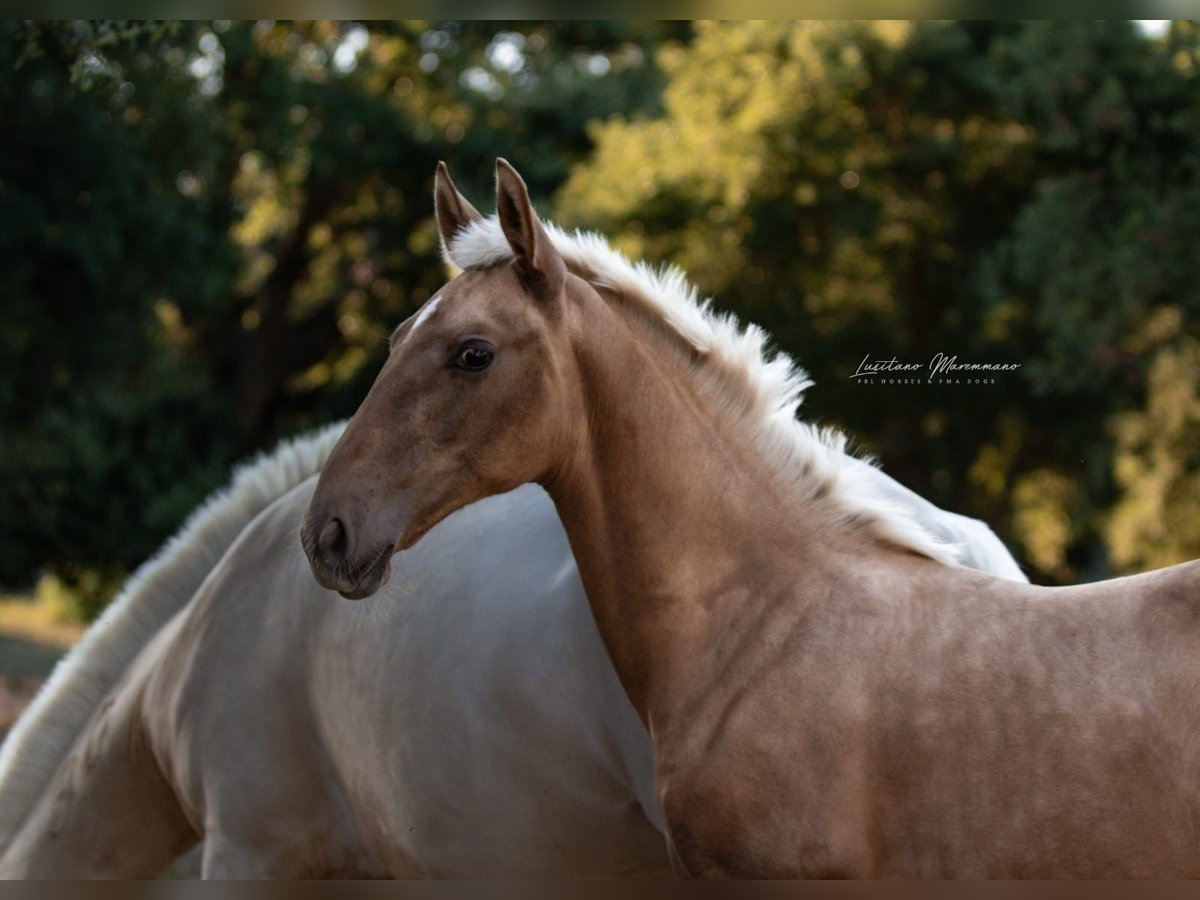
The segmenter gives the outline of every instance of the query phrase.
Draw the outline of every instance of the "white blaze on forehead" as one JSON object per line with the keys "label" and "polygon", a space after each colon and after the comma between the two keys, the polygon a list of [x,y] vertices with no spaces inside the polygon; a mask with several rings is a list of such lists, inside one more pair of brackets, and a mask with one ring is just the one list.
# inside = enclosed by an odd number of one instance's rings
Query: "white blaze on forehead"
{"label": "white blaze on forehead", "polygon": [[410,330],[410,335],[436,310],[442,299],[440,293],[433,296],[419,312]]}

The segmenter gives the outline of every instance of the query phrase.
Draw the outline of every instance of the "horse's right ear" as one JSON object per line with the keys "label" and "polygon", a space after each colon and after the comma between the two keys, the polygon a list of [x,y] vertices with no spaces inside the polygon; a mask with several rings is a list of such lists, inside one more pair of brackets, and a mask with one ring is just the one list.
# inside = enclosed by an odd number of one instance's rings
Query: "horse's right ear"
{"label": "horse's right ear", "polygon": [[561,289],[566,276],[565,263],[533,209],[526,184],[511,164],[501,158],[496,162],[497,214],[503,233],[513,252],[517,269],[548,296],[555,296]]}
{"label": "horse's right ear", "polygon": [[457,189],[451,179],[447,168],[444,162],[439,162],[435,179],[435,188],[434,195],[436,216],[441,237],[443,254],[448,260],[453,261],[450,256],[450,246],[455,236],[470,224],[483,218],[477,210]]}

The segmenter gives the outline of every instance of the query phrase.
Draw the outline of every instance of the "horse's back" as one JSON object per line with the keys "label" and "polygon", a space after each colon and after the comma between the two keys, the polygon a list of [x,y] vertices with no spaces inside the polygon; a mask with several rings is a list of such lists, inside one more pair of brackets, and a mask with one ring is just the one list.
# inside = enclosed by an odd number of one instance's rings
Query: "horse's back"
{"label": "horse's back", "polygon": [[1194,628],[1200,625],[1200,560],[1193,560],[1142,574],[1103,583],[1106,590],[1121,593],[1127,592],[1141,597],[1146,616],[1173,630],[1179,627]]}
{"label": "horse's back", "polygon": [[[742,641],[741,670],[760,678],[748,692],[745,677],[728,677],[707,691],[706,715],[688,720],[687,755],[659,759],[670,821],[688,826],[672,835],[678,850],[691,851],[733,873],[768,850],[763,834],[782,840],[769,851],[787,860],[789,847],[805,847],[804,866],[772,873],[783,876],[825,873],[1048,877],[1055,874],[1101,877],[1200,874],[1200,848],[1191,824],[1200,817],[1200,566],[1190,563],[1144,575],[1070,588],[1029,586],[898,554],[875,567],[865,562],[840,580],[835,603],[780,604],[772,611],[781,621],[758,617],[740,626],[767,634],[799,634],[803,651],[780,655],[780,641]],[[791,816],[778,822],[762,820],[785,785],[793,786]],[[744,759],[754,759],[763,778],[747,785],[728,778]],[[730,845],[722,821],[749,823],[754,840]],[[795,760],[807,761],[797,778]]]}
{"label": "horse's back", "polygon": [[883,776],[890,784],[908,784],[906,792],[884,792],[888,832],[904,836],[902,847],[936,848],[940,856],[921,859],[918,868],[931,876],[951,871],[986,876],[1003,871],[1036,878],[1057,872],[1096,877],[1200,874],[1200,849],[1192,825],[1200,811],[1200,561],[1148,573],[1068,588],[1041,588],[996,581],[969,572],[946,577],[945,584],[963,594],[924,602],[909,623],[910,632],[876,657],[874,723],[868,729]]}
{"label": "horse's back", "polygon": [[296,535],[313,486],[310,481],[285,496],[252,523],[201,588],[159,659],[159,730],[183,793],[216,840],[213,857],[257,853],[312,857],[312,868],[372,872],[375,865],[392,874],[541,874],[555,872],[602,874],[665,863],[660,837],[647,819],[652,796],[650,744],[604,653],[553,505],[539,488],[529,487],[476,504],[445,520],[415,547],[395,557],[390,585],[370,600],[352,603],[314,584]]}

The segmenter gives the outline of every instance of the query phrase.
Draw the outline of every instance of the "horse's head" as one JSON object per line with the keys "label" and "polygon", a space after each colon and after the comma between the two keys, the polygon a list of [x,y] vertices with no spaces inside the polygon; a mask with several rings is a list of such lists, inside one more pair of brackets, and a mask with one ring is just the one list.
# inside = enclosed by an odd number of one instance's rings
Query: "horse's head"
{"label": "horse's head", "polygon": [[[355,600],[372,594],[387,581],[392,553],[410,546],[446,515],[474,501],[544,477],[554,465],[567,421],[563,383],[573,363],[564,341],[556,339],[564,327],[564,297],[569,281],[565,263],[532,208],[524,181],[503,159],[496,169],[498,222],[513,254],[489,266],[469,269],[441,289],[393,333],[388,359],[323,469],[302,530],[302,542],[317,581]],[[445,245],[482,217],[455,188],[443,164],[437,171],[435,198],[438,223]]]}

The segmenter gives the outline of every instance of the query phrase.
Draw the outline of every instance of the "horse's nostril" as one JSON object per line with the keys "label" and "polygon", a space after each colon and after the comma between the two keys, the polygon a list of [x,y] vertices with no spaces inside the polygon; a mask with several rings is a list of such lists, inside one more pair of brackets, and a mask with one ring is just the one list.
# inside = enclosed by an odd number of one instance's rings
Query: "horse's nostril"
{"label": "horse's nostril", "polygon": [[323,561],[330,567],[335,567],[341,564],[346,557],[348,544],[346,531],[340,520],[336,518],[331,518],[322,529],[318,537],[318,550]]}

